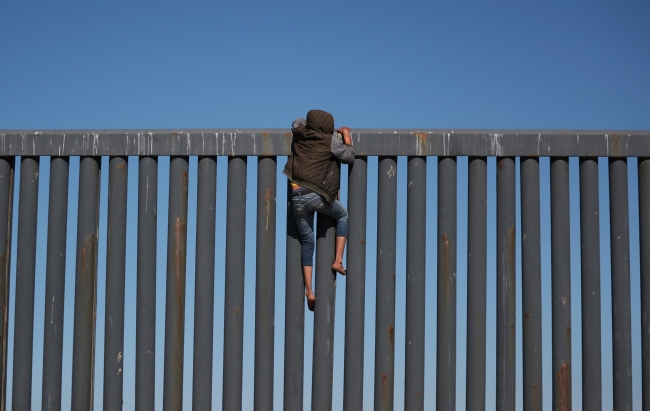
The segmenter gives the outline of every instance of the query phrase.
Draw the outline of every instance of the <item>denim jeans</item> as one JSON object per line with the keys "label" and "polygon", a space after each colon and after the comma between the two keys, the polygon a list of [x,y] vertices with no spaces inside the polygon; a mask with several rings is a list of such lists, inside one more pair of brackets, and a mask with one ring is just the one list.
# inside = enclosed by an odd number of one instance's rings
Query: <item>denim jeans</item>
{"label": "denim jeans", "polygon": [[336,232],[336,236],[347,237],[348,229],[348,213],[341,203],[337,200],[334,204],[330,204],[320,195],[314,192],[304,194],[293,195],[292,202],[294,216],[301,239],[301,262],[303,266],[313,266],[313,255],[315,246],[314,225],[314,212],[322,213],[332,217],[337,221]]}

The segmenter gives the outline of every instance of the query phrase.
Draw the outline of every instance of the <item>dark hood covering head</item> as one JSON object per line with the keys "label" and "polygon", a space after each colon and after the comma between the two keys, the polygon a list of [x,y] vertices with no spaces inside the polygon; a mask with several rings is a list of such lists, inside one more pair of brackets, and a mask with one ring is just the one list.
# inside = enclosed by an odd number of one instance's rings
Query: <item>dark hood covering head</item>
{"label": "dark hood covering head", "polygon": [[310,110],[307,115],[306,124],[306,128],[313,131],[327,134],[332,135],[334,132],[334,119],[331,114],[321,110]]}

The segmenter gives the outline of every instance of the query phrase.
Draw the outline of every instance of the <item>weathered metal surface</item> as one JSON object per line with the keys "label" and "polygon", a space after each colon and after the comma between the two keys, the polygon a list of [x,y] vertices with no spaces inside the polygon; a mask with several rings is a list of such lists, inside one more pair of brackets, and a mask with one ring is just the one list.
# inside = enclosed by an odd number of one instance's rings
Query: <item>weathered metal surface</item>
{"label": "weathered metal surface", "polygon": [[601,313],[600,290],[600,249],[599,208],[598,159],[580,158],[580,220],[581,254],[582,346],[582,402],[584,410],[599,410],[602,406],[601,356]]}
{"label": "weathered metal surface", "polygon": [[377,226],[376,301],[374,391],[374,411],[392,411],[394,404],[394,364],[395,342],[395,288],[396,266],[396,221],[397,191],[397,157],[379,157],[378,174]]}
{"label": "weathered metal surface", "polygon": [[123,400],[124,333],[125,274],[126,266],[126,234],[128,169],[128,159],[123,157],[112,157],[109,164],[108,217],[107,250],[106,259],[106,299],[105,322],[104,376],[103,410],[122,410]]}
{"label": "weathered metal surface", "polygon": [[12,237],[11,233],[12,229],[12,216],[14,181],[14,170],[15,158],[0,157],[0,311],[0,342],[2,345],[0,353],[0,371],[1,375],[0,388],[0,410],[4,411],[6,403],[6,394],[8,339],[9,297],[10,285],[10,262]]}
{"label": "weathered metal surface", "polygon": [[31,157],[22,157],[20,168],[19,208],[18,221],[18,240],[16,270],[14,345],[12,405],[14,410],[31,409],[32,383],[33,334],[35,277],[38,197],[39,175],[39,159]]}
{"label": "weathered metal surface", "polygon": [[183,375],[184,353],[185,310],[186,272],[187,221],[188,187],[188,157],[172,157],[170,161],[169,198],[167,252],[167,264],[165,334],[164,367],[163,400],[163,410],[167,411],[183,409]]}
{"label": "weathered metal surface", "polygon": [[613,392],[613,404],[615,410],[632,410],[632,384],[631,311],[629,223],[627,163],[626,159],[609,159],[609,166],[610,234],[611,262],[612,321],[614,387]]}
{"label": "weathered metal surface", "polygon": [[436,377],[436,410],[451,410],[456,408],[456,349],[457,251],[457,163],[455,157],[438,157],[438,186],[437,241],[437,349],[436,356],[437,360]]}
{"label": "weathered metal surface", "polygon": [[[650,131],[607,130],[520,130],[384,129],[356,129],[352,134],[357,155],[462,156],[570,156],[607,157],[650,156]],[[0,156],[39,155],[77,156],[82,155],[136,155],[140,156],[165,155],[185,156],[200,155],[255,156],[290,155],[292,134],[288,130],[278,129],[189,129],[178,130],[0,130]]]}
{"label": "weathered metal surface", "polygon": [[334,335],[336,284],[336,274],[331,268],[335,255],[335,241],[336,221],[327,215],[318,213],[316,217],[316,255],[314,268],[316,301],[314,315],[313,355],[311,411],[332,411],[334,340]]}
{"label": "weathered metal surface", "polygon": [[43,355],[42,401],[41,410],[61,410],[61,405],[63,332],[64,328],[64,307],[65,285],[66,250],[68,206],[69,162],[68,157],[52,157],[50,164],[50,179],[48,218],[46,279]]}
{"label": "weathered metal surface", "polygon": [[522,262],[522,293],[523,327],[523,405],[525,410],[542,411],[542,334],[541,278],[540,219],[540,187],[539,164],[538,158],[521,158],[520,164],[521,210]]}
{"label": "weathered metal surface", "polygon": [[155,333],[156,311],[156,276],[157,236],[157,209],[158,165],[156,157],[140,157],[139,162],[138,195],[137,281],[136,336],[136,355],[135,362],[136,366],[135,387],[135,409],[139,411],[155,411]]}
{"label": "weathered metal surface", "polygon": [[645,411],[650,410],[650,158],[639,158],[638,163],[639,217],[640,239],[640,266],[641,288],[641,319],[642,323],[641,327],[642,365],[642,409]]}
{"label": "weathered metal surface", "polygon": [[247,159],[243,157],[231,157],[228,162],[228,176],[226,222],[225,293],[224,326],[223,388],[222,409],[227,410],[240,411],[242,407],[243,338],[245,254],[246,208],[246,193]]}
{"label": "weathered metal surface", "polygon": [[468,159],[468,231],[467,262],[467,361],[466,384],[466,410],[471,411],[485,411],[486,349],[486,326],[487,244],[487,162],[485,157],[476,157]]}
{"label": "weathered metal surface", "polygon": [[570,215],[569,178],[569,163],[567,157],[556,157],[551,159],[550,173],[551,187],[551,268],[552,306],[552,367],[553,395],[552,406],[554,411],[570,411],[572,407],[571,363],[571,278]]}
{"label": "weathered metal surface", "polygon": [[497,303],[497,365],[496,382],[497,390],[496,397],[497,409],[505,411],[515,411],[516,354],[516,251],[515,160],[509,157],[502,157],[497,160]]}
{"label": "weathered metal surface", "polygon": [[273,411],[274,340],[275,310],[275,264],[276,204],[277,159],[273,157],[258,157],[258,163],[256,257],[255,337],[254,382],[254,411]]}
{"label": "weathered metal surface", "polygon": [[348,166],[348,206],[349,220],[346,267],[345,341],[344,362],[343,411],[349,411],[363,410],[364,341],[365,317],[366,254],[366,218],[367,196],[367,158],[357,156],[352,164]]}
{"label": "weathered metal surface", "polygon": [[192,410],[212,410],[212,398],[214,303],[215,240],[216,214],[217,163],[215,157],[203,157],[198,160],[197,204],[196,221],[196,255],[195,280],[194,333],[192,402]]}
{"label": "weathered metal surface", "polygon": [[87,411],[93,409],[95,336],[96,314],[98,232],[100,183],[100,157],[81,157],[79,171],[79,193],[78,206],[75,291],[72,379],[72,398],[71,407],[73,411]]}
{"label": "weathered metal surface", "polygon": [[404,409],[408,411],[424,411],[425,323],[426,262],[426,171],[427,163],[425,157],[410,157],[408,161],[407,192],[407,219],[406,268],[406,321],[405,334],[406,338],[405,367],[405,402]]}
{"label": "weathered metal surface", "polygon": [[290,183],[287,179],[286,216],[287,227],[286,236],[286,276],[284,354],[284,386],[283,411],[299,411],[303,409],[304,368],[304,324],[305,302],[305,291],[301,265],[301,249],[300,238],[293,214],[291,190]]}

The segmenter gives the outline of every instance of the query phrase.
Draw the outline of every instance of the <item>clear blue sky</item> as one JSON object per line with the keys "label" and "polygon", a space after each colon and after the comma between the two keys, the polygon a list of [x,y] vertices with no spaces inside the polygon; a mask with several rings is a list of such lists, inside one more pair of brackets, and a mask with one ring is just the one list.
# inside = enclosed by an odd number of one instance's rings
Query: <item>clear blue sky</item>
{"label": "clear blue sky", "polygon": [[[415,1],[241,2],[97,2],[0,0],[0,129],[45,129],[289,127],[292,119],[315,107],[333,112],[338,126],[394,128],[495,128],[650,129],[650,3],[642,1],[448,2]],[[245,382],[252,381],[254,312],[255,158],[249,160],[246,300]],[[603,376],[605,409],[611,406],[611,381],[606,378],[611,367],[607,175],[601,163],[603,314]],[[430,157],[428,177],[427,344],[435,347],[435,253],[436,161]],[[134,385],[135,238],[130,232],[127,259],[127,304],[125,358],[125,410],[133,409]],[[159,295],[157,399],[162,397],[163,314],[168,160],[161,157],[159,191]],[[276,409],[281,409],[284,314],[283,307],[284,211],[282,199],[278,203],[278,247],[276,325]],[[216,247],[214,407],[221,407],[221,370],[223,313],[223,244]],[[44,261],[38,261],[36,291],[33,408],[40,409],[44,280]],[[369,161],[367,312],[374,312],[376,158]],[[635,161],[630,161],[630,231],[632,246],[632,305],[638,309],[638,222]],[[572,179],[573,330],[579,330],[579,247],[577,180],[575,172]],[[74,255],[72,250],[68,256],[63,401],[69,405]],[[191,184],[188,240],[186,346],[191,349],[193,294],[193,258],[196,180]],[[100,242],[96,374],[96,408],[101,409],[105,243]],[[458,410],[464,406],[464,246],[459,246]],[[41,163],[38,256],[45,253],[49,164],[46,158]],[[346,280],[338,281],[335,375],[342,375],[344,294]],[[366,409],[372,409],[372,363],[374,356],[374,320],[366,321]],[[466,159],[459,158],[459,245],[466,237]],[[397,341],[403,340],[404,298],[404,249],[398,250]],[[544,316],[544,405],[550,408],[550,315]],[[137,207],[137,163],[130,159],[129,226],[134,227]],[[580,409],[579,334],[573,332],[574,409]],[[403,349],[396,349],[395,410],[403,407]],[[541,159],[542,221],[549,216],[548,159]],[[427,404],[434,404],[435,353],[429,348],[426,367]],[[494,249],[490,249],[488,300],[488,318],[495,317]],[[218,159],[218,210],[225,210],[226,159]],[[634,345],[634,404],[640,406],[640,345]],[[543,276],[550,276],[548,224],[542,224]],[[495,225],[494,162],[490,160],[489,207],[491,228]],[[191,404],[191,357],[186,356],[185,405]],[[78,161],[71,160],[70,199],[76,199]],[[306,316],[306,367],[310,366],[312,319]],[[405,161],[400,159],[398,171],[400,193],[405,193]],[[103,190],[100,232],[106,233],[106,194]],[[340,407],[343,380],[336,377],[334,405]],[[494,409],[494,380],[488,377],[488,409]],[[550,313],[550,294],[547,282],[543,289],[544,313]],[[306,404],[310,404],[311,373],[305,372]],[[68,231],[69,249],[74,250],[76,230],[73,222]],[[284,178],[278,175],[278,199],[284,198]],[[398,197],[398,215],[405,214],[404,194]],[[638,310],[633,319],[633,333],[640,334]],[[70,200],[70,222],[76,217],[76,201]],[[405,236],[404,224],[398,224],[398,245]],[[488,350],[494,349],[494,329],[488,336]],[[252,396],[244,396],[244,409],[252,407]],[[191,160],[190,176],[196,176],[196,159]],[[218,234],[225,231],[224,221],[217,222]],[[108,184],[104,171],[102,188]],[[8,369],[11,384],[12,359]]]}

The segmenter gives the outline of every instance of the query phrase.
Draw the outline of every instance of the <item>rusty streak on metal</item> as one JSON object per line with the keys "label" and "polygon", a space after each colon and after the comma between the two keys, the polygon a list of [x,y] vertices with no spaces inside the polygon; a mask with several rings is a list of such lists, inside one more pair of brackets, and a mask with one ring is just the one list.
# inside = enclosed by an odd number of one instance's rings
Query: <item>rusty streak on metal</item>
{"label": "rusty streak on metal", "polygon": [[557,382],[559,389],[559,396],[558,400],[559,406],[560,411],[571,411],[571,378],[570,369],[569,365],[563,362],[560,372],[557,373]]}

